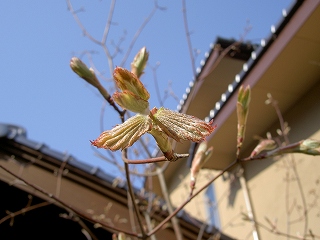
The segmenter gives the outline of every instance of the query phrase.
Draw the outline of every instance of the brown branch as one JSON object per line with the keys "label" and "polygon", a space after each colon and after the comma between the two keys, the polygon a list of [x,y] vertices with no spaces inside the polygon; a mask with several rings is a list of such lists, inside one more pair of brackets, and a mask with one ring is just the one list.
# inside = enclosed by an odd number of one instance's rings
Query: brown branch
{"label": "brown branch", "polygon": [[[158,162],[169,161],[165,158],[167,157],[162,156],[160,157],[151,158],[139,160],[131,160],[124,157],[123,158],[124,162],[128,163],[129,164],[139,164],[154,163]],[[189,156],[189,154],[176,154],[177,159],[184,158],[185,158]]]}
{"label": "brown branch", "polygon": [[[60,195],[61,187],[61,183],[64,169],[68,161],[68,159],[65,159],[62,163],[59,169],[57,178],[56,195],[58,198]],[[78,216],[76,217],[72,217],[71,219],[76,222],[84,229],[88,232],[86,233],[90,235],[92,239],[97,240],[99,239],[95,236],[95,235],[79,217]],[[69,217],[68,219],[70,219]]]}
{"label": "brown branch", "polygon": [[284,146],[279,147],[273,150],[265,152],[263,152],[255,156],[251,156],[237,160],[240,162],[245,162],[257,160],[262,160],[267,158],[272,157],[279,155],[283,155],[287,153],[292,153],[293,151],[291,150],[295,147],[299,146],[301,143],[301,141],[294,143]]}
{"label": "brown branch", "polygon": [[[151,176],[159,174],[157,173],[161,173],[161,174],[166,170],[169,165],[169,163],[171,162],[167,161],[160,167],[156,165],[157,169],[155,172],[151,172],[146,175],[147,176]],[[152,155],[145,142],[141,137],[139,140],[139,142],[148,156],[150,157],[148,158],[152,158]],[[159,167],[160,169],[160,170],[158,169]]]}
{"label": "brown branch", "polygon": [[27,212],[31,211],[35,209],[47,206],[51,204],[52,203],[47,202],[44,202],[37,204],[26,207],[13,213],[10,213],[6,216],[1,219],[0,220],[0,224],[1,224],[6,221],[6,220],[11,219],[21,214],[23,214]]}
{"label": "brown branch", "polygon": [[[308,214],[306,198],[304,193],[303,188],[299,174],[296,167],[295,160],[291,154],[291,167],[295,176],[298,187],[300,194],[300,196],[302,201],[304,218],[304,237],[307,233],[308,229]],[[288,146],[289,142],[289,139],[287,135],[287,132],[285,128],[285,123],[277,101],[273,99],[271,95],[270,96],[271,103],[274,108],[276,112],[280,123],[280,127],[286,143]]]}
{"label": "brown branch", "polygon": [[66,0],[67,2],[68,10],[70,11],[76,22],[82,31],[84,36],[88,37],[92,42],[102,47],[107,57],[109,68],[110,73],[112,73],[114,68],[113,59],[113,58],[110,53],[108,48],[106,46],[105,41],[106,41],[110,26],[112,19],[114,9],[115,5],[115,1],[116,0],[112,1],[109,13],[109,15],[104,32],[103,36],[102,41],[100,41],[93,37],[86,29],[82,23],[75,10],[74,10],[70,0]]}
{"label": "brown branch", "polygon": [[[128,190],[130,197],[138,222],[142,236],[143,240],[144,239],[146,238],[146,234],[143,227],[141,218],[140,213],[138,209],[137,202],[135,201],[135,197],[131,183],[130,178],[129,167],[128,163],[124,162],[126,177],[127,182]],[[122,153],[122,157],[125,158],[127,157],[127,152],[125,149]]]}
{"label": "brown branch", "polygon": [[[173,211],[172,203],[171,203],[166,184],[163,174],[163,173],[169,164],[169,161],[167,161],[163,164],[164,165],[160,167],[158,163],[156,163],[154,164],[156,169],[155,172],[156,176],[157,175],[160,185],[161,190],[165,199],[169,214],[171,214]],[[182,234],[181,232],[179,223],[177,218],[175,217],[174,216],[171,220],[172,225],[177,239],[182,239]],[[140,142],[142,146],[145,150],[148,156],[151,158],[152,156],[149,150],[146,145],[142,139],[140,139]],[[149,206],[150,206],[151,209],[151,203]]]}
{"label": "brown branch", "polygon": [[221,171],[215,176],[212,178],[203,186],[198,190],[191,196],[190,195],[186,201],[184,202],[177,208],[165,219],[159,224],[150,232],[149,231],[148,236],[150,236],[154,234],[161,229],[166,222],[167,222],[173,217],[181,210],[195,197],[205,189],[213,182],[218,178],[224,174],[225,172],[229,170],[237,164],[239,163],[236,161],[235,161]]}
{"label": "brown branch", "polygon": [[[124,167],[119,164],[116,160],[112,160],[108,158],[99,152],[98,153],[97,149],[93,148],[94,152],[95,150],[95,155],[100,158],[110,163],[115,165],[121,172],[125,172],[125,171]],[[139,173],[132,171],[130,171],[130,174],[133,174],[137,176],[143,177],[154,176],[158,174],[156,171],[147,173]],[[135,161],[137,160],[133,160],[131,161]]]}
{"label": "brown branch", "polygon": [[62,177],[64,169],[67,163],[68,159],[65,159],[62,163],[58,171],[57,176],[57,181],[56,192],[56,196],[58,197],[60,196],[61,186]]}

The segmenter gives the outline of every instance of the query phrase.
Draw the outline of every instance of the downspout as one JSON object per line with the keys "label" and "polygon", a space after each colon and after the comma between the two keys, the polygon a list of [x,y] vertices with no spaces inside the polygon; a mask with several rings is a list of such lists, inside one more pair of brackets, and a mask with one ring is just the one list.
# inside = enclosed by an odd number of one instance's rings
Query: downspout
{"label": "downspout", "polygon": [[247,186],[247,182],[244,176],[244,169],[245,168],[241,167],[238,173],[240,175],[238,175],[240,183],[241,188],[243,193],[246,206],[247,212],[248,217],[252,225],[252,231],[253,239],[255,240],[259,240],[259,236],[256,223],[255,218],[252,207],[252,203],[249,195],[249,191]]}

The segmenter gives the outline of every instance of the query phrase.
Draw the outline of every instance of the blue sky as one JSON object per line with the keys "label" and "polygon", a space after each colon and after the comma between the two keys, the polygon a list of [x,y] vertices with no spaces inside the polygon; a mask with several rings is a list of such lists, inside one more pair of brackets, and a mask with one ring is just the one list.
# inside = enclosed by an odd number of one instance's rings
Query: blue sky
{"label": "blue sky", "polygon": [[[0,122],[18,125],[26,128],[28,138],[36,141],[43,142],[53,149],[71,154],[80,160],[103,169],[114,175],[114,167],[94,156],[89,140],[95,139],[100,133],[100,116],[103,100],[94,89],[76,76],[69,67],[69,62],[72,56],[80,57],[85,63],[89,64],[88,56],[84,52],[90,52],[95,66],[109,81],[101,80],[107,89],[112,89],[113,84],[110,80],[110,74],[107,61],[102,49],[84,36],[68,10],[66,1],[43,1],[39,0],[27,1],[0,1],[0,43],[1,69]],[[248,23],[253,27],[244,40],[256,43],[269,35],[271,25],[278,23],[281,18],[282,9],[287,9],[293,0],[252,0],[242,1],[220,0],[187,1],[188,21],[193,48],[199,50],[199,55],[196,59],[197,68],[210,44],[218,37],[239,39]],[[125,66],[129,68],[131,61],[138,50],[145,45],[150,52],[149,65],[142,79],[151,94],[151,107],[155,106],[160,107],[155,91],[152,68],[159,63],[156,74],[161,94],[170,86],[175,95],[180,99],[192,78],[191,64],[184,30],[181,1],[158,0],[159,6],[166,7],[166,11],[157,11],[136,42]],[[138,0],[117,2],[107,44],[112,53],[115,45],[126,34],[121,45],[122,50],[114,60],[114,65],[119,65],[135,33],[154,6],[153,1]],[[86,0],[71,1],[75,9],[85,9],[78,15],[91,35],[101,40],[109,10],[110,1]],[[104,129],[109,129],[120,121],[108,105],[104,114]],[[172,96],[164,102],[165,107],[175,109],[178,103]]]}

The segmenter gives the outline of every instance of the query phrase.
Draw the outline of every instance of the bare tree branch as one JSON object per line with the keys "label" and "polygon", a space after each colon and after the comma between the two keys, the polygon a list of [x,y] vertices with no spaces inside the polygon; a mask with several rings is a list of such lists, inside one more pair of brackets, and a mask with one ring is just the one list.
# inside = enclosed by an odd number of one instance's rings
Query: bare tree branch
{"label": "bare tree branch", "polygon": [[191,62],[191,66],[194,78],[197,74],[196,73],[196,69],[194,56],[193,54],[192,45],[190,37],[190,33],[188,25],[187,15],[186,2],[185,0],[182,0],[182,9],[184,25],[186,37]]}
{"label": "bare tree branch", "polygon": [[141,235],[139,234],[130,232],[124,229],[116,228],[118,227],[111,226],[102,221],[93,218],[80,210],[77,209],[72,206],[54,195],[39,187],[33,184],[21,177],[16,174],[2,165],[0,165],[0,168],[4,170],[6,172],[13,176],[27,185],[37,191],[43,194],[58,203],[67,211],[75,215],[77,215],[84,219],[100,224],[103,228],[110,230],[114,232],[122,232],[128,235],[136,237],[140,237]]}
{"label": "bare tree branch", "polygon": [[221,176],[227,171],[233,167],[239,162],[235,161],[232,163],[223,170],[221,171],[215,176],[208,181],[205,185],[200,188],[193,194],[189,197],[165,219],[159,224],[150,232],[149,231],[148,236],[150,236],[160,230],[166,222],[170,220],[173,217],[181,210],[195,197],[205,189],[214,181]]}
{"label": "bare tree branch", "polygon": [[[132,203],[135,214],[137,218],[140,229],[142,236],[143,239],[145,239],[147,235],[146,234],[143,227],[141,218],[140,213],[138,209],[137,203],[136,203],[133,190],[130,179],[129,167],[128,163],[125,162],[124,164],[125,168],[126,177],[128,189],[128,192],[130,196],[130,199]],[[123,152],[123,158],[126,158],[127,154],[127,152],[125,149]]]}
{"label": "bare tree branch", "polygon": [[37,204],[25,207],[18,211],[11,213],[11,212],[6,216],[1,219],[0,220],[0,224],[1,224],[7,220],[10,219],[12,219],[17,216],[21,214],[25,214],[27,212],[43,207],[50,205],[52,203],[50,203],[46,201],[38,204]]}
{"label": "bare tree branch", "polygon": [[166,8],[162,8],[159,6],[158,5],[156,0],[153,8],[148,16],[144,21],[136,32],[124,56],[122,61],[119,66],[124,66],[133,48],[136,41],[142,32],[145,27],[152,18],[154,14],[155,14],[157,10],[163,10]]}

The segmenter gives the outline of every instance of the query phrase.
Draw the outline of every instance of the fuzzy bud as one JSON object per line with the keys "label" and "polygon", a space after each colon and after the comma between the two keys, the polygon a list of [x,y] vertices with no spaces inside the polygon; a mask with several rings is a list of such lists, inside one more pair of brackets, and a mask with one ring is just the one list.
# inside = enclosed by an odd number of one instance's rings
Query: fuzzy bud
{"label": "fuzzy bud", "polygon": [[94,69],[89,69],[79,58],[73,57],[70,61],[70,66],[73,71],[80,77],[85,80],[92,85],[96,87],[98,87],[100,84],[93,70]]}
{"label": "fuzzy bud", "polygon": [[303,141],[302,141],[298,148],[295,149],[296,152],[298,152],[310,155],[320,155],[320,142],[319,140],[307,139]]}
{"label": "fuzzy bud", "polygon": [[242,85],[239,90],[238,96],[237,107],[238,127],[237,141],[237,145],[238,149],[240,149],[242,145],[244,138],[245,132],[245,128],[248,114],[250,99],[251,93],[250,86],[248,86],[244,89]]}
{"label": "fuzzy bud", "polygon": [[144,72],[143,72],[146,66],[148,60],[149,54],[146,50],[146,47],[143,47],[137,54],[134,58],[133,62],[131,64],[131,72],[135,74],[139,79],[141,76]]}
{"label": "fuzzy bud", "polygon": [[276,144],[274,140],[270,139],[263,139],[255,148],[252,152],[250,156],[253,157],[257,155],[261,152],[265,150],[271,150],[276,148]]}

